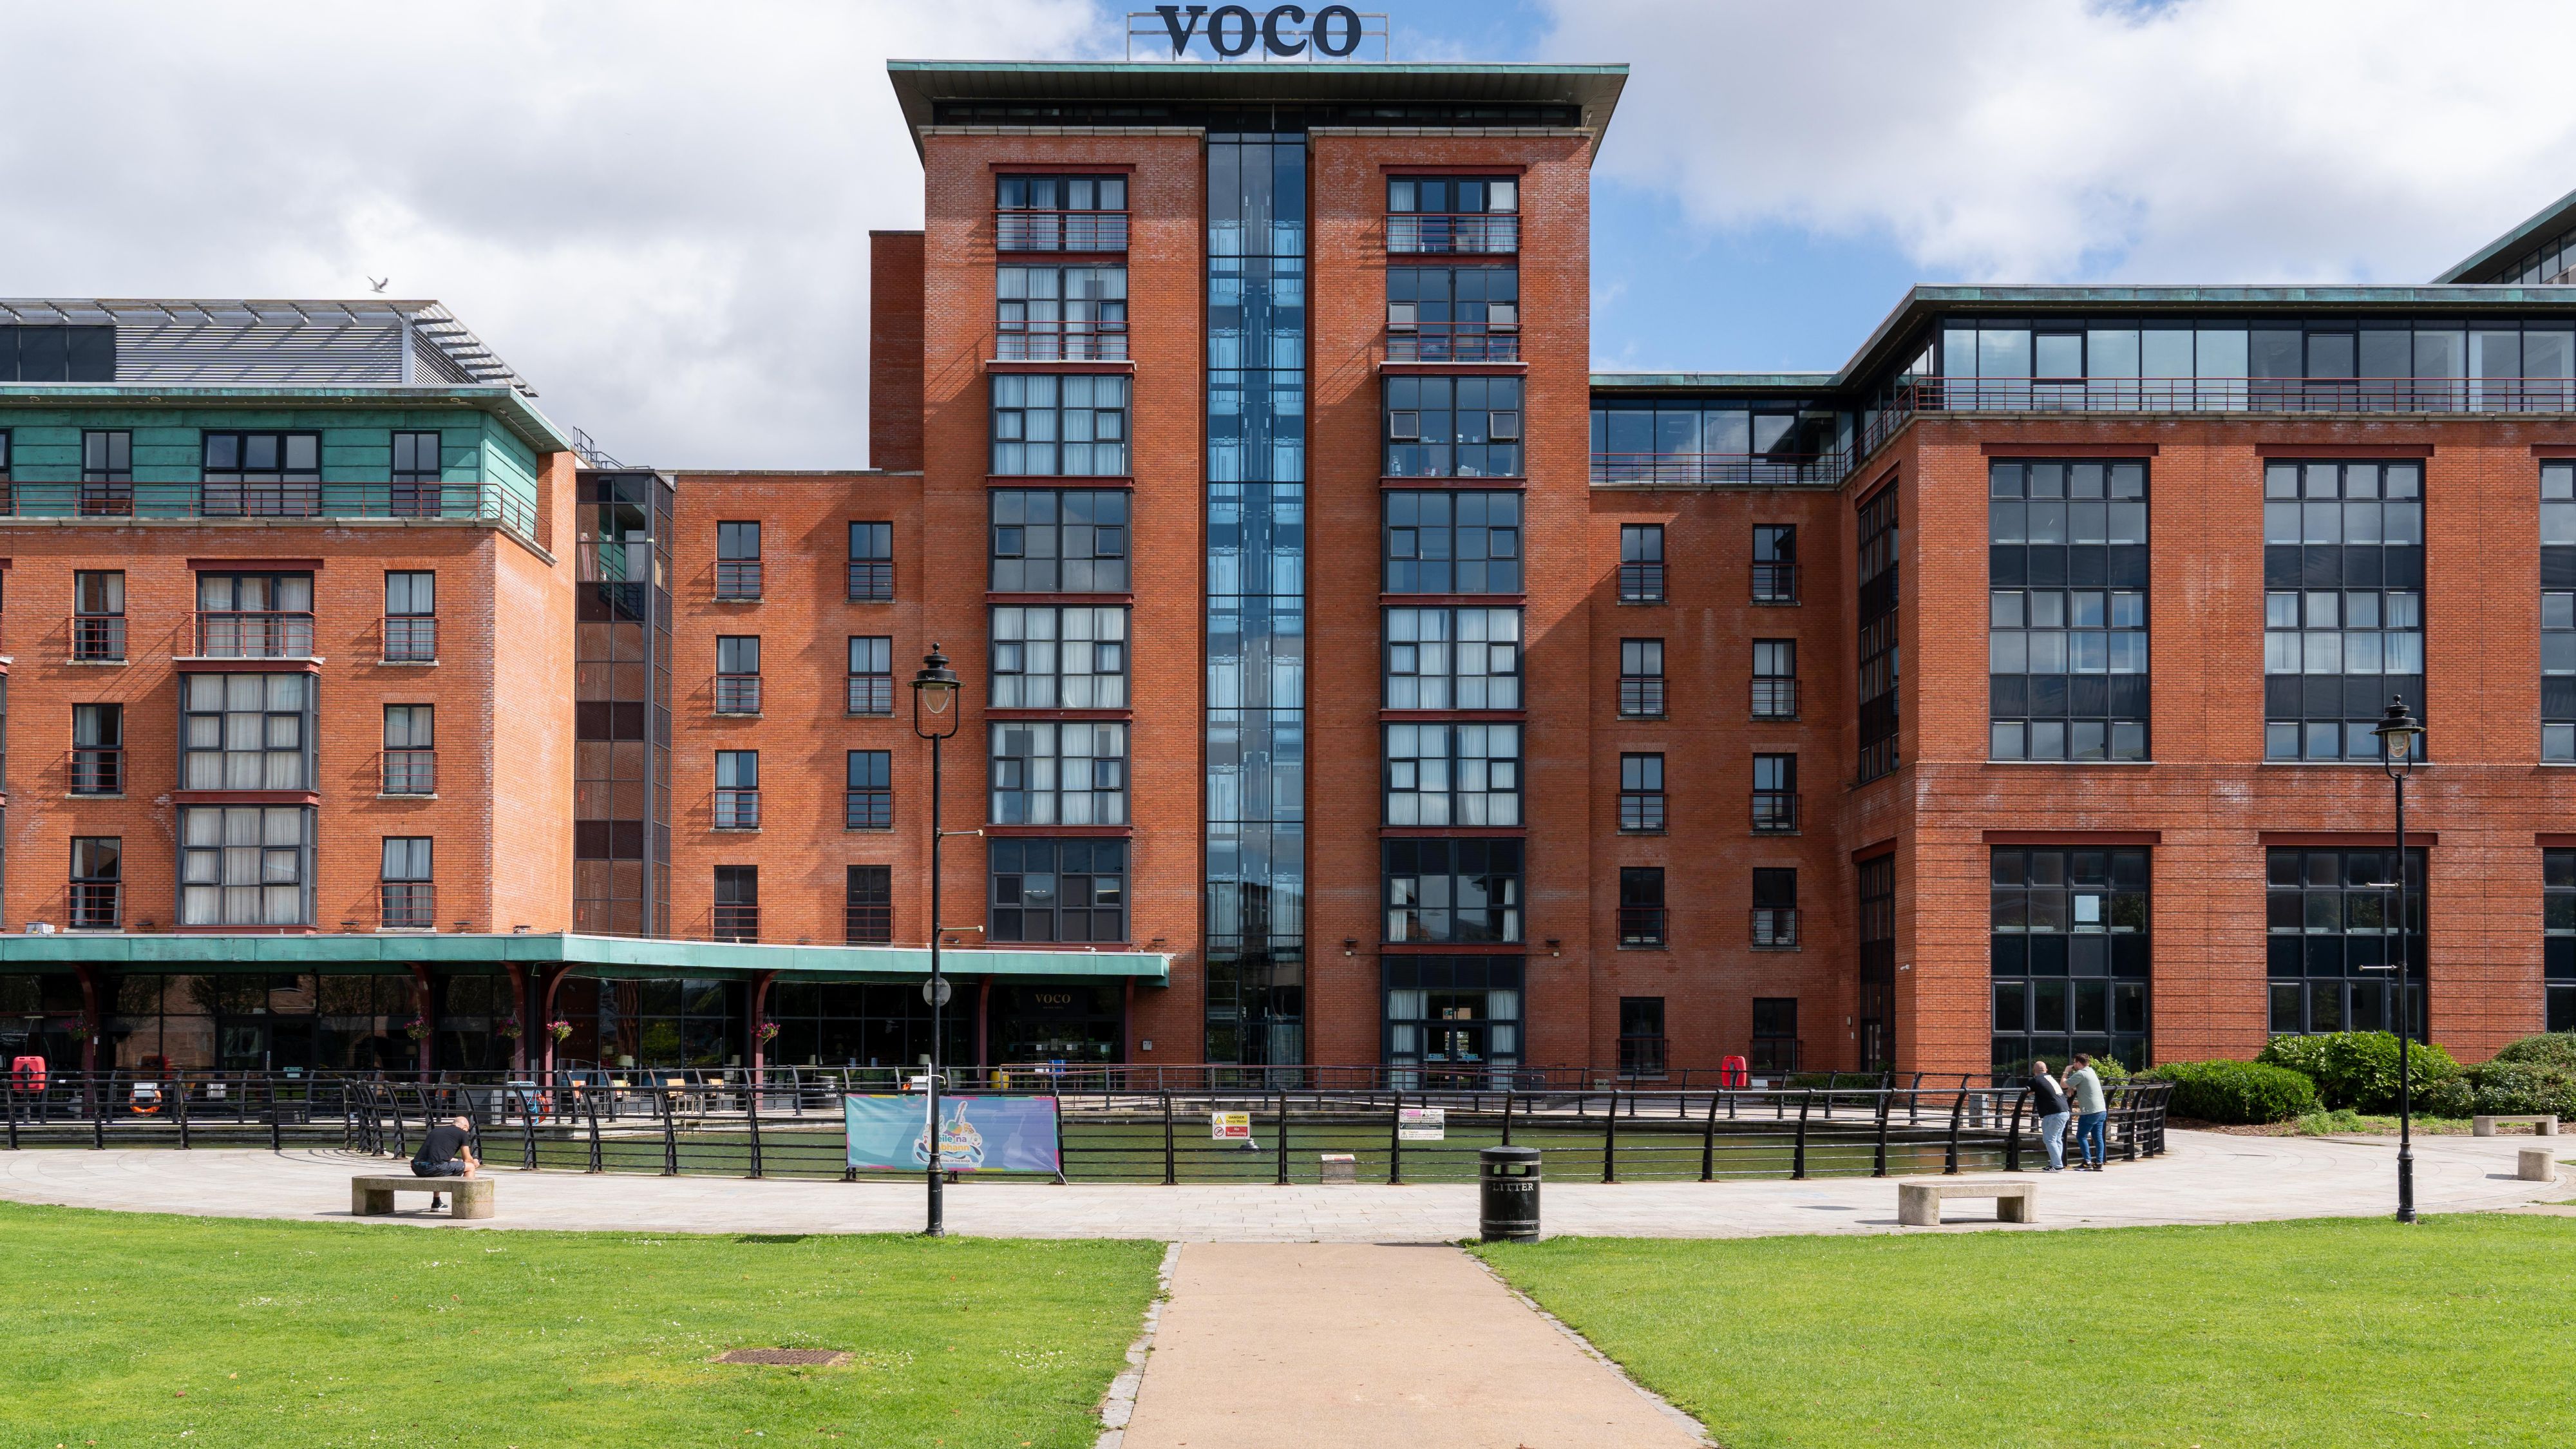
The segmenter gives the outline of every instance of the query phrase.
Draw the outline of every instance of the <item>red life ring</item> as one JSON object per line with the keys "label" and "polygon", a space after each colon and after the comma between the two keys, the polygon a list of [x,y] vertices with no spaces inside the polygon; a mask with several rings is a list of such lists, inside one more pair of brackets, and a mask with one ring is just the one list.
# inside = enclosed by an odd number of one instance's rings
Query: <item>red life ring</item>
{"label": "red life ring", "polygon": [[1741,1055],[1730,1055],[1722,1058],[1720,1070],[1720,1087],[1728,1089],[1743,1089],[1749,1087],[1749,1073],[1747,1059]]}

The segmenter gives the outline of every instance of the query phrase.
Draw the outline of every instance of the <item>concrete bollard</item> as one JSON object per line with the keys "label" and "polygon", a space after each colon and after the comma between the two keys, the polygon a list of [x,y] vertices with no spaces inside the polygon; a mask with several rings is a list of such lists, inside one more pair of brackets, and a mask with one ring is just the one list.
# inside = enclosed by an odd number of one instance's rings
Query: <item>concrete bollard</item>
{"label": "concrete bollard", "polygon": [[2518,1151],[2518,1179],[2526,1181],[2549,1182],[2555,1179],[2555,1168],[2551,1158],[2551,1148],[2523,1148]]}

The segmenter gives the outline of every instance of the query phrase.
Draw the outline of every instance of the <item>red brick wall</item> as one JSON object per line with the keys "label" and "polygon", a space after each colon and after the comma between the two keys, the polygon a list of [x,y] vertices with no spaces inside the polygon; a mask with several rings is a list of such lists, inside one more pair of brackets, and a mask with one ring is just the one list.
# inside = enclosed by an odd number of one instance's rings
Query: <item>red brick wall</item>
{"label": "red brick wall", "polygon": [[870,467],[885,470],[918,470],[922,465],[924,240],[921,232],[875,231],[871,235],[869,445]]}

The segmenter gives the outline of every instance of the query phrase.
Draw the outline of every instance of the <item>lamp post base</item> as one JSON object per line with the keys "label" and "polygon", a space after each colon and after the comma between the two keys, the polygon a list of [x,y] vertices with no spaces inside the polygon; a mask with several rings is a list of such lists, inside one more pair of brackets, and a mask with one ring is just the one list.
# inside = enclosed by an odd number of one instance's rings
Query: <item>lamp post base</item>
{"label": "lamp post base", "polygon": [[2401,1152],[2398,1164],[2399,1205],[2396,1216],[2397,1222],[2410,1224],[2418,1221],[2415,1205],[2414,1182],[2414,1162],[2410,1152]]}

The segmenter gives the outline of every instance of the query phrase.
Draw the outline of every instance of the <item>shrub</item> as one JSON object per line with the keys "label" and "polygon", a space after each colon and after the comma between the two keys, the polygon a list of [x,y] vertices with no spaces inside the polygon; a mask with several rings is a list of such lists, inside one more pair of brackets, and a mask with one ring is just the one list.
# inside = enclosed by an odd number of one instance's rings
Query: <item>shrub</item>
{"label": "shrub", "polygon": [[[2323,1106],[2376,1114],[2394,1111],[2398,1080],[2397,1037],[2385,1032],[2351,1032],[2299,1037],[2273,1037],[2256,1060],[2262,1063],[2298,1071],[2312,1078]],[[2409,1059],[2414,1089],[2420,1091],[2461,1074],[2459,1064],[2437,1045],[2410,1042]]]}
{"label": "shrub", "polygon": [[2465,1077],[2472,1087],[2473,1114],[2515,1114],[2554,1113],[2565,1119],[2576,1119],[2576,1068],[2536,1062],[2496,1060],[2471,1070]]}
{"label": "shrub", "polygon": [[2466,1118],[2476,1114],[2474,1076],[2474,1068],[2471,1073],[2436,1083],[2414,1098],[2419,1114],[2429,1117]]}
{"label": "shrub", "polygon": [[2291,1120],[2317,1107],[2315,1084],[2301,1072],[2274,1065],[2219,1060],[2160,1064],[2143,1075],[2143,1079],[2173,1082],[2175,1089],[2168,1110],[2175,1116],[2222,1124],[2259,1124]]}
{"label": "shrub", "polygon": [[2562,1032],[2523,1038],[2507,1045],[2495,1054],[2494,1062],[2546,1064],[2576,1071],[2576,1032]]}

